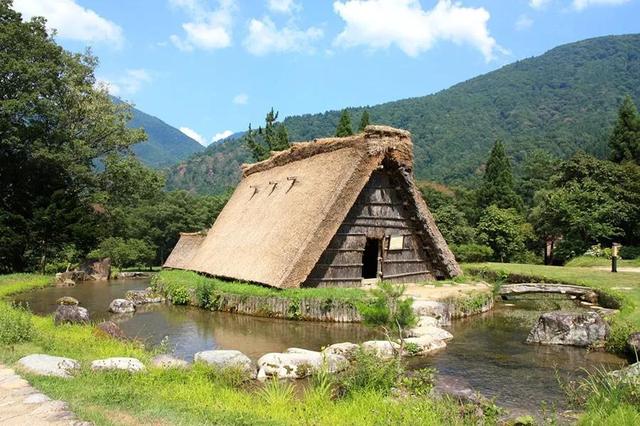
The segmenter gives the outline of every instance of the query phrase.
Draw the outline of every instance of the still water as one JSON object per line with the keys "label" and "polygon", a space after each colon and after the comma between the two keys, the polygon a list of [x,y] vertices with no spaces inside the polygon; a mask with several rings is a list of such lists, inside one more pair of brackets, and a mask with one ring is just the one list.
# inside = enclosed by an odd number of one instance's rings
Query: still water
{"label": "still water", "polygon": [[[480,392],[500,405],[515,411],[537,411],[545,405],[550,408],[562,409],[567,407],[557,379],[567,380],[584,376],[586,370],[597,368],[618,369],[626,362],[614,355],[566,346],[545,346],[524,344],[525,338],[541,312],[555,310],[583,310],[562,296],[531,296],[512,301],[508,304],[498,303],[493,311],[482,315],[456,321],[447,329],[455,336],[445,350],[430,356],[411,360],[411,367],[431,366],[437,368],[441,380],[452,381]],[[149,280],[116,280],[118,281],[81,283],[71,288],[50,287],[16,296],[16,301],[27,303],[32,311],[39,314],[50,314],[56,309],[56,299],[63,296],[73,296],[90,312],[93,321],[112,319],[118,322],[128,336],[138,338],[152,345],[158,345],[165,337],[176,356],[192,362],[195,352],[211,349],[238,349],[254,359],[268,352],[282,351],[291,346],[315,350],[332,343],[348,341],[357,343],[375,338],[374,332],[359,324],[339,324],[281,320],[207,311],[196,308],[160,304],[143,306],[132,316],[115,316],[107,311],[110,300],[123,297],[127,290],[147,288]]]}

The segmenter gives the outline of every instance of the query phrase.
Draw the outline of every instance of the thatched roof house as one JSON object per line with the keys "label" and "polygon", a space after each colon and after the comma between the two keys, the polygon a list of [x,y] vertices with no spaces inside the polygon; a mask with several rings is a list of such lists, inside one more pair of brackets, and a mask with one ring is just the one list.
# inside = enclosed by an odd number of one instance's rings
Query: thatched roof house
{"label": "thatched roof house", "polygon": [[225,207],[204,239],[185,233],[164,266],[201,272],[216,276],[248,281],[283,288],[306,286],[360,285],[364,279],[381,279],[403,282],[411,282],[459,275],[461,271],[433,219],[413,180],[412,169],[413,162],[412,143],[408,132],[384,126],[368,126],[363,133],[349,137],[321,139],[311,142],[294,144],[289,150],[275,153],[267,160],[243,167],[243,178]]}

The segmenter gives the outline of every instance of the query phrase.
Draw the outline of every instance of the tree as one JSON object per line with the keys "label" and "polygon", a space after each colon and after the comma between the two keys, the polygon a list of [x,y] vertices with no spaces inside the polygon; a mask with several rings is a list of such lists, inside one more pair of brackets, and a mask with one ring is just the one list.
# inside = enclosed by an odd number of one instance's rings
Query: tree
{"label": "tree", "polygon": [[518,180],[517,190],[527,207],[531,207],[533,203],[535,192],[544,189],[550,189],[552,178],[556,173],[560,164],[560,160],[549,153],[545,151],[537,149],[526,156],[522,164],[520,176]]}
{"label": "tree", "polygon": [[277,122],[278,117],[278,113],[272,108],[267,114],[265,118],[265,129],[260,128],[256,131],[252,130],[251,123],[244,138],[245,143],[249,149],[255,161],[261,161],[267,159],[272,151],[280,151],[288,149],[290,145],[287,128],[282,124]]}
{"label": "tree", "polygon": [[618,163],[625,162],[634,162],[640,165],[640,116],[634,103],[630,96],[626,96],[623,101],[619,109],[617,120],[609,140],[609,145],[611,149],[611,160]]}
{"label": "tree", "polygon": [[495,259],[501,262],[509,262],[517,255],[523,253],[525,249],[525,245],[529,232],[529,228],[524,219],[514,208],[502,209],[495,205],[491,205],[484,210],[478,225],[479,241],[492,249],[494,253]]}
{"label": "tree", "polygon": [[364,110],[362,113],[360,123],[358,129],[359,132],[363,132],[366,127],[367,125],[368,127],[370,121],[369,114],[367,110]]}
{"label": "tree", "polygon": [[151,245],[144,240],[136,239],[126,239],[119,237],[109,237],[100,243],[98,248],[89,253],[89,257],[94,258],[110,258],[113,265],[118,268],[137,266],[150,266],[153,261],[155,255],[155,251]]}
{"label": "tree", "polygon": [[486,168],[482,184],[477,193],[478,201],[478,205],[483,208],[493,205],[503,209],[514,208],[519,211],[523,211],[523,206],[522,201],[515,191],[511,166],[503,145],[500,141],[496,141],[492,149],[486,165]]}
{"label": "tree", "polygon": [[3,238],[3,245],[0,249],[0,271],[23,270],[44,265],[51,256],[68,244],[75,244],[79,249],[96,243],[92,231],[100,220],[94,208],[101,192],[95,165],[98,159],[126,151],[133,144],[145,139],[143,130],[127,128],[131,107],[124,103],[114,104],[105,89],[95,88],[94,71],[98,60],[88,53],[72,54],[59,47],[48,33],[42,17],[23,22],[20,14],[12,10],[10,0],[0,0],[0,165],[0,235],[20,234],[18,238]]}
{"label": "tree", "polygon": [[343,110],[341,115],[339,121],[336,132],[336,137],[344,137],[353,135],[353,131],[351,122],[351,118],[349,113],[346,109]]}

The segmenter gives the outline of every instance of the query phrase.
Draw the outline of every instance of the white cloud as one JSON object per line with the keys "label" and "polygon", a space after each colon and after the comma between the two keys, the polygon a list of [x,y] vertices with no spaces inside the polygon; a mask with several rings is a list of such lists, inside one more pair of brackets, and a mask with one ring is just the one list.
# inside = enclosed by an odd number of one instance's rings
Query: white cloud
{"label": "white cloud", "polygon": [[88,42],[107,42],[112,44],[116,47],[120,47],[124,40],[122,28],[113,22],[102,17],[92,10],[80,6],[73,0],[14,0],[13,8],[22,14],[24,19],[29,19],[34,16],[44,16],[47,20],[47,28],[56,29],[59,36],[63,38]]}
{"label": "white cloud", "polygon": [[249,24],[249,33],[243,43],[246,49],[251,53],[258,56],[262,56],[270,53],[281,52],[313,52],[312,42],[323,37],[323,31],[315,27],[310,27],[305,30],[301,30],[292,25],[279,29],[268,16],[262,19],[252,19]]}
{"label": "white cloud", "polygon": [[96,78],[96,85],[101,88],[105,88],[111,95],[116,96],[132,95],[141,90],[143,86],[152,82],[153,80],[149,72],[144,69],[127,69],[124,74],[116,78],[111,79],[99,77]]}
{"label": "white cloud", "polygon": [[429,49],[440,40],[450,41],[459,44],[468,44],[480,50],[487,61],[493,59],[496,51],[502,51],[494,38],[490,36],[487,23],[490,18],[489,12],[483,8],[464,7],[460,3],[449,0],[439,0],[432,10],[424,10],[418,0],[348,0],[333,2],[334,11],[347,23],[344,29],[335,39],[334,44],[343,47],[366,46],[374,50],[387,48],[394,44],[408,55],[414,57]]}
{"label": "white cloud", "polygon": [[573,0],[572,4],[575,9],[579,11],[587,8],[591,6],[612,6],[624,4],[629,2],[631,0]]}
{"label": "white cloud", "polygon": [[535,9],[541,9],[547,6],[551,1],[552,0],[530,0],[529,3],[530,7],[531,7]]}
{"label": "white cloud", "polygon": [[187,127],[180,127],[179,130],[186,135],[199,143],[204,146],[207,146],[207,142],[205,138],[201,135],[195,131]]}
{"label": "white cloud", "polygon": [[293,0],[268,0],[268,7],[272,12],[281,13],[291,13],[295,10],[301,7]]}
{"label": "white cloud", "polygon": [[189,16],[191,21],[181,24],[185,34],[182,37],[173,33],[170,37],[170,41],[179,49],[183,51],[191,51],[197,48],[205,50],[213,50],[227,47],[231,45],[232,37],[232,12],[235,7],[235,0],[218,0],[218,8],[212,11],[203,0],[170,0],[170,4],[175,7],[184,10]]}
{"label": "white cloud", "polygon": [[230,130],[225,130],[225,131],[217,133],[212,137],[211,141],[212,143],[225,139],[233,134],[234,132]]}
{"label": "white cloud", "polygon": [[515,24],[515,28],[520,31],[528,29],[532,27],[534,21],[531,18],[526,15],[520,15],[517,20]]}
{"label": "white cloud", "polygon": [[232,100],[233,103],[239,105],[244,105],[248,103],[248,99],[249,99],[248,95],[244,93],[239,93],[241,94],[236,95]]}

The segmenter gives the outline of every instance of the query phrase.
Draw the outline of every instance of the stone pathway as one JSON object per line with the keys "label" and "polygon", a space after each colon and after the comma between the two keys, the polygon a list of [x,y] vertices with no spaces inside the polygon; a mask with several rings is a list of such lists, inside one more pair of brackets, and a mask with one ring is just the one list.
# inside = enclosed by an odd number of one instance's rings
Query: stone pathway
{"label": "stone pathway", "polygon": [[0,364],[0,425],[7,426],[21,426],[25,425],[34,426],[47,425],[88,426],[92,423],[79,421],[69,409],[65,402],[52,400],[32,387],[27,381],[22,378],[12,369]]}

